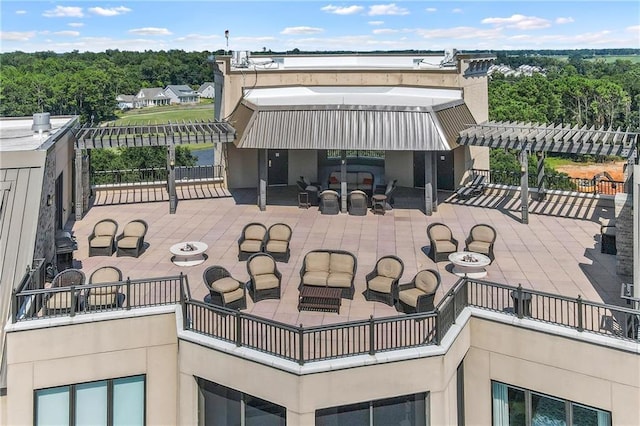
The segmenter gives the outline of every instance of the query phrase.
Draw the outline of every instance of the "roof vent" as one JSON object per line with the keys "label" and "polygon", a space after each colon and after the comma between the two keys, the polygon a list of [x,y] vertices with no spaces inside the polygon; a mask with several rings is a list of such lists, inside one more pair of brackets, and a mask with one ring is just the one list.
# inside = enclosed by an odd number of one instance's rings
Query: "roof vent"
{"label": "roof vent", "polygon": [[38,132],[51,130],[50,113],[37,113],[33,114],[33,122],[32,129],[34,132]]}

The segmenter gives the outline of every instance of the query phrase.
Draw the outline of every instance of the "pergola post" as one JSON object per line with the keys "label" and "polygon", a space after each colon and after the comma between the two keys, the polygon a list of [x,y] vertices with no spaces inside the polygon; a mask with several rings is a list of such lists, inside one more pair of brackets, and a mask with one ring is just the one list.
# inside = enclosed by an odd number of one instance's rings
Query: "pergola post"
{"label": "pergola post", "polygon": [[258,191],[257,204],[261,212],[266,210],[266,198],[267,184],[268,172],[267,168],[268,154],[266,149],[258,149],[258,174],[259,180]]}
{"label": "pergola post", "polygon": [[85,196],[84,192],[83,179],[82,180],[83,174],[83,167],[82,148],[76,148],[75,151],[75,219],[79,221],[82,219],[84,211],[84,200]]}
{"label": "pergola post", "polygon": [[340,150],[341,162],[341,166],[340,170],[341,174],[341,213],[347,213],[347,159],[346,161],[347,155],[346,150]]}
{"label": "pergola post", "polygon": [[538,151],[537,154],[537,191],[538,189],[537,198],[539,201],[543,201],[545,197],[546,188],[545,181],[545,174],[544,167],[545,153],[542,151]]}
{"label": "pergola post", "polygon": [[528,203],[529,197],[528,174],[528,160],[527,149],[523,148],[520,152],[519,157],[520,155],[521,174],[521,180],[520,184],[521,188],[521,202],[522,224],[528,224],[528,219],[529,207]]}
{"label": "pergola post", "polygon": [[434,151],[430,153],[431,159],[431,172],[432,194],[432,210],[437,213],[438,210],[438,187],[437,183],[438,179],[438,151]]}
{"label": "pergola post", "polygon": [[425,176],[425,213],[428,217],[435,211],[437,211],[437,172],[435,169],[437,164],[435,160],[437,154],[434,152],[424,151],[424,162],[425,166],[424,170]]}
{"label": "pergola post", "polygon": [[634,171],[635,159],[635,155],[631,154],[627,159],[625,178],[624,189],[627,194],[633,194]]}
{"label": "pergola post", "polygon": [[169,204],[170,210],[170,214],[175,214],[177,207],[177,198],[175,178],[175,145],[171,143],[168,147],[167,169],[168,173],[167,176],[168,182]]}

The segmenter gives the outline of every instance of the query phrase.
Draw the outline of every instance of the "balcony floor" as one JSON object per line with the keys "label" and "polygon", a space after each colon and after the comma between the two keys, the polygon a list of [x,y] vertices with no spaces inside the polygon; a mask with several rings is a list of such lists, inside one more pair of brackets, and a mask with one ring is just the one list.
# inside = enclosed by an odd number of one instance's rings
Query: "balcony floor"
{"label": "balcony floor", "polygon": [[[135,278],[156,277],[185,273],[188,277],[192,296],[200,301],[208,292],[202,280],[202,273],[209,266],[222,265],[241,281],[249,280],[245,262],[238,262],[238,238],[244,225],[254,221],[269,225],[279,222],[287,223],[293,230],[290,262],[277,264],[284,277],[281,300],[266,300],[255,303],[247,296],[247,312],[291,324],[309,326],[376,317],[399,315],[394,308],[378,302],[369,302],[364,299],[365,277],[380,256],[394,253],[404,261],[405,268],[401,283],[410,281],[417,271],[426,268],[437,268],[443,279],[435,303],[458,281],[448,261],[435,263],[427,256],[429,246],[425,228],[432,222],[443,222],[451,228],[461,251],[470,228],[477,223],[488,223],[498,230],[498,236],[494,249],[496,261],[487,267],[487,280],[573,297],[580,295],[587,300],[621,305],[620,284],[630,278],[616,276],[616,256],[600,253],[600,217],[611,217],[614,210],[596,207],[594,202],[581,201],[571,206],[553,201],[531,204],[528,226],[521,223],[519,195],[511,198],[495,192],[467,201],[456,200],[451,193],[441,193],[438,211],[427,217],[419,208],[422,203],[420,190],[398,188],[395,209],[380,217],[369,212],[366,216],[321,215],[316,207],[301,209],[297,207],[296,188],[269,188],[267,211],[261,213],[255,204],[256,189],[226,191],[221,198],[181,200],[175,214],[169,214],[168,201],[94,205],[82,220],[70,224],[78,242],[74,263],[88,275],[98,267],[112,265],[121,269],[125,277]],[[341,313],[297,312],[299,273],[305,252],[318,248],[349,250],[357,256],[356,292],[353,300],[342,300]],[[88,257],[87,238],[96,222],[104,218],[112,218],[119,223],[119,233],[127,222],[140,218],[149,224],[146,240],[148,247],[139,258],[119,257]],[[201,241],[208,244],[208,258],[202,265],[180,268],[172,263],[169,246],[184,241]]]}

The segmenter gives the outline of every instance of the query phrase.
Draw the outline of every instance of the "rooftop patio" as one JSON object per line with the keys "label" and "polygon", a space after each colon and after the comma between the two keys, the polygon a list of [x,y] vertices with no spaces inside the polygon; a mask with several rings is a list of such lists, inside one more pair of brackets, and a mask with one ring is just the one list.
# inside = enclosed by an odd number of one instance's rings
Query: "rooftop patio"
{"label": "rooftop patio", "polygon": [[[488,223],[498,230],[494,251],[496,259],[488,268],[486,280],[575,298],[579,295],[586,300],[621,305],[620,285],[625,279],[616,275],[615,256],[600,253],[600,217],[610,217],[613,211],[596,207],[593,202],[578,200],[573,207],[552,201],[535,207],[529,225],[519,222],[519,199],[489,192],[485,196],[466,201],[457,200],[449,193],[441,193],[438,211],[429,217],[409,205],[416,194],[409,189],[399,191],[395,208],[384,215],[351,216],[346,214],[321,215],[316,207],[301,209],[289,202],[288,188],[270,190],[271,198],[266,212],[261,212],[255,205],[256,189],[235,190],[226,197],[181,201],[176,214],[169,214],[165,202],[106,205],[94,205],[82,220],[72,224],[79,248],[75,253],[75,265],[87,274],[102,266],[113,265],[121,269],[125,277],[133,279],[176,275],[182,272],[188,276],[192,297],[201,301],[208,292],[202,280],[202,272],[211,265],[225,266],[237,280],[248,281],[246,262],[239,262],[237,240],[245,224],[255,221],[268,225],[282,221],[292,227],[291,257],[288,263],[277,263],[283,277],[281,299],[253,303],[248,296],[246,312],[293,325],[316,325],[398,315],[395,309],[382,303],[366,301],[361,293],[365,290],[365,275],[372,270],[377,259],[383,255],[395,254],[403,260],[405,267],[401,283],[410,281],[418,270],[434,268],[441,272],[442,282],[435,303],[458,281],[448,261],[434,263],[428,256],[427,226],[433,222],[442,222],[450,226],[462,249],[470,228],[477,223]],[[316,248],[341,249],[355,253],[358,262],[353,300],[343,299],[340,314],[297,311],[299,273],[305,253]],[[87,238],[96,222],[104,218],[112,218],[120,224],[119,232],[130,220],[143,219],[150,225],[145,240],[148,246],[140,258],[89,256]],[[201,241],[208,244],[208,258],[202,265],[180,268],[172,263],[169,247],[181,241]]]}

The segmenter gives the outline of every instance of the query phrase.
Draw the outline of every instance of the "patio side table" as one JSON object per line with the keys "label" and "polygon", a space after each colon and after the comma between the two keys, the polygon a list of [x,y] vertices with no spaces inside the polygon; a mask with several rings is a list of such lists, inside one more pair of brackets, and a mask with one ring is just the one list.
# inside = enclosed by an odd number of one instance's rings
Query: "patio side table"
{"label": "patio side table", "polygon": [[384,215],[385,213],[385,208],[387,197],[386,195],[382,194],[376,194],[372,196],[372,210],[374,214],[379,214]]}

